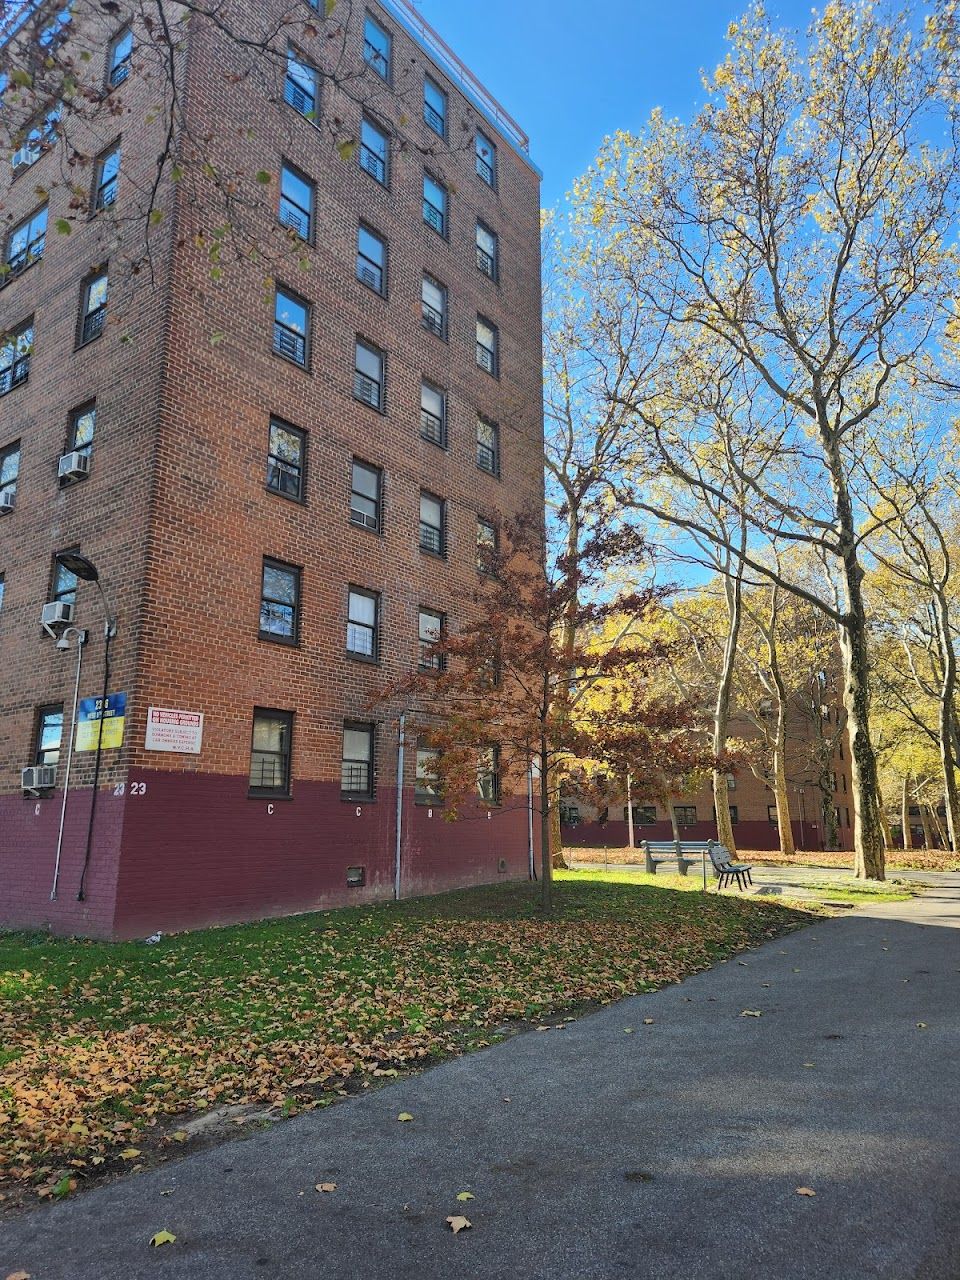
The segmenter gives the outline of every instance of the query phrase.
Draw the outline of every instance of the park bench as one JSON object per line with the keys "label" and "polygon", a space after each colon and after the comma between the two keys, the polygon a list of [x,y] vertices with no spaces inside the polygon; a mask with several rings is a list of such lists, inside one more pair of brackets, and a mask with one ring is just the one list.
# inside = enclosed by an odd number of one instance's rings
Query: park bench
{"label": "park bench", "polygon": [[718,879],[718,891],[723,889],[725,883],[732,883],[735,879],[738,886],[742,891],[749,883],[752,887],[752,865],[734,863],[728,850],[723,846],[711,841],[707,846],[713,867]]}
{"label": "park bench", "polygon": [[640,841],[645,857],[645,871],[655,875],[658,862],[677,862],[679,875],[686,875],[690,866],[700,866],[705,853],[709,851],[709,841],[681,841],[677,840],[659,841]]}

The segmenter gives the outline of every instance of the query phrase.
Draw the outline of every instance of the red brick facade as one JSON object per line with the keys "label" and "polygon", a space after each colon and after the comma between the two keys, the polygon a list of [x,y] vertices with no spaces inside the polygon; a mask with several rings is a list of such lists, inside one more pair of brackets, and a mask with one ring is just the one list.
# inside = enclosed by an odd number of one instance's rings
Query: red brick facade
{"label": "red brick facade", "polygon": [[[29,380],[0,399],[0,446],[22,442],[15,510],[0,518],[0,570],[6,583],[0,621],[0,922],[120,937],[392,895],[395,875],[398,707],[377,702],[378,692],[417,663],[419,608],[440,612],[456,627],[476,588],[477,516],[494,521],[542,503],[538,175],[521,149],[459,91],[391,4],[369,10],[392,36],[392,58],[404,82],[371,89],[370,112],[420,95],[425,72],[448,93],[450,143],[443,145],[413,113],[404,146],[393,140],[388,188],[375,181],[341,138],[360,123],[357,97],[322,83],[319,117],[307,120],[277,92],[272,102],[244,71],[244,55],[198,25],[183,56],[183,82],[193,128],[211,129],[221,170],[264,170],[275,194],[284,162],[314,184],[311,239],[291,252],[271,205],[252,225],[264,262],[212,273],[209,250],[217,218],[189,185],[163,187],[164,220],[152,238],[150,267],[129,271],[143,228],[121,217],[126,198],[149,182],[160,139],[146,118],[153,88],[137,84],[136,56],[120,118],[104,118],[100,147],[121,136],[122,160],[115,211],[78,222],[70,236],[48,233],[44,257],[0,290],[0,322],[6,329],[35,316]],[[50,901],[76,654],[59,652],[38,626],[55,551],[75,546],[97,564],[118,616],[110,691],[127,693],[124,746],[105,752],[85,901],[76,896],[85,849],[93,752],[74,755],[57,900]],[[526,873],[529,825],[522,778],[507,786],[502,806],[468,812],[453,826],[414,801],[415,743],[410,741],[403,778],[401,892],[407,895]],[[292,713],[289,795],[250,795],[251,739],[255,707]],[[296,644],[260,638],[263,559],[300,570]],[[34,760],[37,708],[64,702],[66,722],[55,790],[38,798],[21,796],[19,769]],[[267,488],[268,432],[272,416],[306,434],[301,501]],[[375,722],[375,787],[371,799],[340,799],[344,721]],[[148,707],[178,708],[204,713],[202,751],[197,755],[145,750]],[[274,280],[310,304],[311,320],[305,368],[273,352]],[[96,428],[89,477],[60,489],[56,474],[71,408],[96,397]],[[81,282],[101,262],[109,262],[108,319],[102,337],[74,351]],[[378,662],[346,653],[348,587],[352,586],[379,597]],[[99,693],[104,642],[95,587],[79,584],[75,621],[92,632],[84,653],[81,698]],[[351,524],[351,466],[356,458],[383,473],[380,532]],[[382,412],[354,397],[355,343],[361,338],[386,356]],[[381,296],[356,278],[357,234],[361,219],[387,243],[386,288]],[[446,555],[430,555],[417,546],[421,489],[446,502]],[[54,147],[3,195],[12,225],[29,212],[34,189],[58,162]],[[421,381],[446,392],[446,447],[420,436]],[[422,324],[421,286],[425,272],[447,289],[446,334],[439,337]],[[448,228],[443,238],[423,220],[424,168],[448,187]],[[500,425],[499,477],[477,468],[477,414]],[[497,326],[498,377],[478,367],[477,315]],[[477,219],[498,235],[498,281],[477,270]],[[496,144],[496,186],[478,176],[473,142],[477,126]],[[347,6],[347,54],[362,68],[364,10]],[[48,228],[66,212],[52,177]],[[347,888],[347,868],[360,866],[365,885]]]}

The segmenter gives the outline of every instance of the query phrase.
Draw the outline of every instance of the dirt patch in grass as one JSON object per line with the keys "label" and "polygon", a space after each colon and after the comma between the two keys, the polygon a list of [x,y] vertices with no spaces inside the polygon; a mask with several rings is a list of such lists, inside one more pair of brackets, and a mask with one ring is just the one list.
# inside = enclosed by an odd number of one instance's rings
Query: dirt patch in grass
{"label": "dirt patch in grass", "polygon": [[[540,916],[536,885],[499,885],[409,902],[335,911],[165,938],[154,946],[53,939],[40,935],[0,935],[0,1211],[23,1203],[24,1192],[57,1198],[101,1178],[176,1154],[254,1124],[318,1105],[445,1057],[489,1044],[520,1024],[545,1020],[679,980],[735,952],[801,926],[811,915],[772,901],[693,894],[694,881],[669,886],[580,871],[559,877],[554,916]],[[205,1133],[183,1127],[183,1119],[220,1107],[243,1108]]]}

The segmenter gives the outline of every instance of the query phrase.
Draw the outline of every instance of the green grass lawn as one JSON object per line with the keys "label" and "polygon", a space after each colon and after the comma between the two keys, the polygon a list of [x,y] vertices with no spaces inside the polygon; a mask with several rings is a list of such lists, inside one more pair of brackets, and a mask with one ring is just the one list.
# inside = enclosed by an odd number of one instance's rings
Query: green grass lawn
{"label": "green grass lawn", "polygon": [[678,980],[745,947],[801,925],[810,915],[774,902],[696,893],[698,879],[582,871],[559,875],[554,916],[540,916],[538,886],[505,884],[417,900],[319,913],[164,938],[156,945],[61,940],[33,934],[0,934],[0,1181],[60,1193],[87,1179],[183,1138],[175,1119],[223,1104],[258,1103],[288,1113],[303,1106],[322,1105],[352,1085],[489,1043],[515,1022],[542,1018]]}

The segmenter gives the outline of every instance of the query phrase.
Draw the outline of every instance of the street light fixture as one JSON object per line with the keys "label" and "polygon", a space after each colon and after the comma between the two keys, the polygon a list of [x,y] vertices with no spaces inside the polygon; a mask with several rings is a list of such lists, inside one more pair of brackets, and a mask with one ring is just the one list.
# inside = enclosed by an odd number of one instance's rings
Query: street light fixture
{"label": "street light fixture", "polygon": [[92,793],[88,824],[85,853],[77,897],[78,902],[85,900],[85,881],[90,859],[101,768],[103,731],[109,685],[110,665],[110,643],[116,632],[116,623],[109,602],[101,584],[99,571],[96,565],[86,557],[73,550],[56,553],[55,560],[78,579],[95,583],[98,589],[104,613],[104,649],[103,678]]}
{"label": "street light fixture", "polygon": [[74,737],[76,727],[83,649],[89,636],[86,630],[70,625],[58,638],[56,648],[60,651],[68,651],[71,646],[71,640],[76,639],[77,659],[69,734],[67,742],[67,752],[53,881],[50,896],[51,901],[56,900],[57,894],[68,793],[72,761]]}

